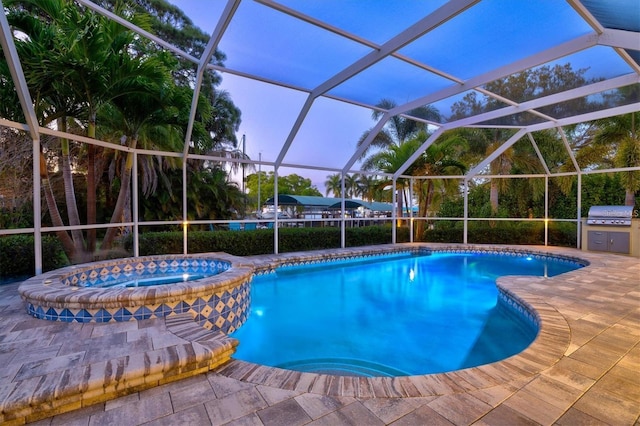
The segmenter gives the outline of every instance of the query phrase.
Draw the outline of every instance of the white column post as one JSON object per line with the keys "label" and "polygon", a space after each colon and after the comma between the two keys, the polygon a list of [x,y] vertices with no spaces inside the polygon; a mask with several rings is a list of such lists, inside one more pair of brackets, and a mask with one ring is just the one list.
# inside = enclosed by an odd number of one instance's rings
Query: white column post
{"label": "white column post", "polygon": [[132,187],[131,186],[132,196],[132,208],[133,212],[132,217],[134,222],[133,231],[133,241],[134,257],[139,257],[139,209],[138,186],[138,159],[137,152],[134,151],[133,156]]}
{"label": "white column post", "polygon": [[548,238],[549,218],[549,201],[548,197],[549,183],[549,176],[545,174],[545,202],[544,225],[544,245],[547,246],[548,244]]}
{"label": "white column post", "polygon": [[464,223],[463,230],[463,243],[466,244],[468,243],[468,194],[469,188],[468,181],[466,178],[464,181],[464,212],[463,225]]}
{"label": "white column post", "polygon": [[34,246],[35,268],[35,275],[40,275],[43,271],[42,246],[42,236],[41,229],[42,225],[41,218],[41,192],[40,169],[40,141],[34,138],[33,143],[33,201],[34,223]]}

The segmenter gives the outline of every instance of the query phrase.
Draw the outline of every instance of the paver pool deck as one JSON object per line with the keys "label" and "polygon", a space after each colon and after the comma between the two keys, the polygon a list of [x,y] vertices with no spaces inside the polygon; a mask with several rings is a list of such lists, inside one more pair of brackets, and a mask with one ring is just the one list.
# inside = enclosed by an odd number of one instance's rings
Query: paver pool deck
{"label": "paver pool deck", "polygon": [[[106,324],[53,322],[28,317],[15,283],[0,287],[0,423],[123,425],[151,424],[316,425],[475,425],[584,424],[640,425],[640,259],[626,256],[588,252],[565,248],[532,246],[523,248],[586,259],[590,266],[555,277],[501,277],[499,284],[539,312],[542,330],[534,343],[520,354],[500,362],[452,373],[394,378],[356,378],[293,372],[233,360],[208,372],[206,363],[173,371],[168,379],[162,371],[139,383],[123,374],[124,366],[136,361],[143,372],[157,360],[180,366],[195,362],[194,348],[216,338],[184,316]],[[57,396],[74,388],[76,396],[59,405]],[[103,384],[86,392],[88,382]],[[260,262],[271,257],[246,258]]]}

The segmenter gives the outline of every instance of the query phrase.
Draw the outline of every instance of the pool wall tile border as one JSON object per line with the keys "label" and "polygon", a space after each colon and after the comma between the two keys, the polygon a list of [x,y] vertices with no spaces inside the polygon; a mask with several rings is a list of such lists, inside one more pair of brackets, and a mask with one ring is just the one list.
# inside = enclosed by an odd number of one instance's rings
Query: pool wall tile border
{"label": "pool wall tile border", "polygon": [[279,268],[287,268],[326,263],[337,263],[366,258],[387,257],[391,254],[396,255],[444,253],[455,253],[459,254],[472,253],[478,253],[511,256],[532,256],[539,260],[552,259],[572,263],[582,267],[587,266],[589,262],[581,258],[574,257],[557,254],[550,254],[541,252],[535,249],[492,246],[448,246],[436,247],[419,243],[405,243],[413,245],[410,247],[392,245],[370,246],[365,249],[361,248],[349,249],[338,249],[334,252],[319,251],[315,252],[299,252],[291,254],[281,254],[279,258],[274,258],[270,255],[259,256],[259,258],[266,257],[267,261],[257,263],[254,271],[255,275],[274,273]]}
{"label": "pool wall tile border", "polygon": [[203,269],[214,275],[227,271],[231,266],[231,262],[212,259],[191,259],[178,258],[174,259],[163,259],[159,261],[134,261],[123,263],[101,263],[97,266],[90,266],[82,268],[67,276],[61,277],[61,283],[64,285],[84,287],[95,287],[100,282],[105,283],[114,278],[135,278],[136,275],[140,275],[151,272],[170,270],[177,273],[182,272],[190,272],[194,269]]}

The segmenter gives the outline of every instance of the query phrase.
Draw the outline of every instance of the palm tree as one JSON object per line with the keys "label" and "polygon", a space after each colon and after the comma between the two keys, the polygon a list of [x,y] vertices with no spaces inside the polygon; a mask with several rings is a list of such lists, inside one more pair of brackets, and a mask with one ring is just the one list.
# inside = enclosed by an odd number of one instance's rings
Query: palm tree
{"label": "palm tree", "polygon": [[356,174],[349,175],[345,175],[345,198],[357,198],[360,194],[358,182],[358,178]]}
{"label": "palm tree", "polygon": [[[70,0],[37,0],[26,2],[8,0],[11,23],[28,36],[19,40],[20,53],[42,126],[57,120],[59,130],[81,133],[93,138],[99,132],[102,139],[126,144],[133,149],[140,144],[148,148],[162,148],[176,140],[184,140],[184,131],[175,126],[186,127],[192,92],[186,81],[180,89],[171,89],[171,68],[178,64],[173,56],[155,49],[115,22],[76,7]],[[229,155],[237,154],[235,135],[240,119],[240,112],[225,92],[218,92],[211,86],[204,91],[211,100],[201,96],[192,138],[195,151]],[[88,144],[84,158],[87,182],[87,223],[95,223],[97,177],[101,174],[103,165],[109,165],[108,159],[118,160],[112,175],[120,178],[120,191],[111,220],[118,221],[131,208],[129,191],[132,157]],[[80,225],[71,172],[69,141],[62,139],[61,144],[61,164],[65,185],[65,195],[70,225]],[[156,189],[156,180],[173,161],[165,158],[157,162],[153,157],[141,156],[142,183],[145,194]],[[70,258],[75,258],[85,249],[92,254],[95,246],[95,230],[88,231],[86,247],[80,230],[73,230],[73,244],[63,241]],[[48,188],[47,168],[43,166],[42,177],[48,206],[56,226],[63,226],[55,199]],[[148,28],[148,22],[135,15],[130,18],[143,28]],[[108,247],[117,228],[109,228],[104,243]],[[160,132],[159,123],[174,127]],[[99,130],[96,124],[99,119],[105,122]],[[162,105],[171,98],[173,106]],[[69,122],[75,128],[66,128]],[[218,80],[210,78],[212,85]]]}
{"label": "palm tree", "polygon": [[[54,22],[63,20],[69,6],[59,0],[41,4],[27,4],[11,1],[6,3],[9,8],[8,19],[14,27],[26,36],[17,39],[16,47],[20,55],[29,87],[33,93],[34,106],[40,125],[46,126],[55,121],[59,130],[67,131],[68,117],[78,116],[82,106],[68,96],[68,92],[64,79],[56,78],[55,74],[48,72],[49,65],[56,63],[55,54],[66,40],[63,36],[62,31]],[[80,225],[72,176],[69,140],[65,138],[60,138],[60,155],[67,214],[70,225]],[[50,183],[47,162],[42,158],[40,172],[47,205],[54,226],[62,226],[63,222]],[[56,232],[69,258],[73,259],[84,250],[84,239],[80,230],[71,230],[72,239],[63,231]],[[42,15],[51,17],[46,22],[38,18]]]}
{"label": "palm tree", "polygon": [[[499,149],[506,140],[514,134],[513,130],[497,129],[458,129],[454,131],[460,137],[467,140],[470,150],[467,156],[470,163],[478,162],[490,155],[497,149]],[[513,146],[506,150],[503,154],[490,163],[489,168],[491,175],[498,175],[509,174],[514,160],[514,151]],[[508,184],[508,179],[490,179],[490,200],[491,210],[494,215],[497,214],[499,206],[499,194],[507,190]]]}
{"label": "palm tree", "polygon": [[[450,133],[429,146],[416,162],[413,174],[420,176],[442,176],[454,174],[464,174],[467,169],[466,164],[458,159],[461,155],[462,150],[467,148],[466,140],[454,133]],[[457,181],[452,179],[419,179],[416,183],[419,203],[418,212],[418,217],[427,217],[430,210],[435,211],[439,209],[439,205],[446,194],[459,192]],[[425,221],[419,220],[416,225],[416,233],[420,239],[424,232]]]}
{"label": "palm tree", "polygon": [[[187,165],[187,171],[188,187],[187,200],[188,220],[201,219],[216,219],[223,220],[233,218],[235,213],[244,207],[245,196],[235,182],[229,181],[229,175],[219,166],[204,168],[200,160],[188,160]],[[181,219],[183,214],[181,202],[183,192],[182,177],[182,171],[178,168],[167,170],[162,183],[163,189],[141,199],[143,219],[147,221],[174,219]]]}
{"label": "palm tree", "polygon": [[340,172],[335,174],[328,175],[326,180],[324,184],[325,184],[326,191],[325,195],[328,196],[331,192],[334,197],[341,197],[342,191],[342,186],[341,188],[342,181]]}
{"label": "palm tree", "polygon": [[[382,130],[374,138],[368,148],[364,151],[362,156],[365,157],[369,154],[372,148],[383,149],[388,147],[393,144],[400,145],[417,134],[418,132],[426,130],[427,126],[424,122],[413,120],[404,116],[393,116]],[[421,107],[408,111],[406,115],[425,120],[436,121],[440,121],[441,117],[439,111],[434,107],[429,105]],[[381,109],[372,111],[372,120],[379,120],[383,113],[381,110],[391,110],[397,106],[394,101],[387,99],[382,99],[376,106]],[[369,136],[370,130],[368,130],[363,133],[356,146],[360,147],[366,138]]]}
{"label": "palm tree", "polygon": [[[147,92],[141,91],[133,96],[122,96],[114,98],[110,103],[104,105],[99,114],[104,123],[102,127],[108,131],[111,138],[103,138],[117,141],[133,149],[141,146],[147,149],[165,149],[177,146],[184,138],[182,130],[172,117],[172,109],[185,106],[175,104],[176,100],[173,95],[175,90],[169,71],[159,59],[150,56],[140,66],[148,69],[145,78],[140,80],[146,85]],[[120,185],[118,197],[111,218],[111,223],[116,223],[122,220],[127,221],[131,219],[131,178],[133,163],[133,151],[122,155],[120,151],[115,151],[114,159],[120,158]],[[106,250],[110,248],[119,229],[112,227],[107,230],[100,249]]]}
{"label": "palm tree", "polygon": [[[394,173],[404,164],[420,145],[415,141],[426,136],[427,124],[422,121],[418,121],[405,117],[409,116],[429,121],[440,121],[441,117],[439,112],[435,107],[428,105],[408,111],[405,116],[398,115],[391,118],[380,132],[374,137],[369,146],[362,154],[363,162],[362,166],[364,170],[376,170]],[[378,120],[383,115],[382,110],[386,111],[391,110],[397,106],[393,100],[383,99],[376,105],[379,109],[373,111],[371,119]],[[402,201],[406,204],[408,197],[404,181],[399,180],[397,184],[402,191]],[[370,130],[364,132],[357,144],[358,148],[369,136]],[[372,148],[378,151],[371,154]]]}
{"label": "palm tree", "polygon": [[[393,144],[382,150],[368,157],[363,164],[363,170],[378,171],[389,174],[393,174],[403,166],[426,139],[426,133],[422,132],[415,137],[400,144]],[[406,206],[409,197],[407,192],[408,188],[404,179],[398,179],[396,185],[396,190],[401,190],[402,197],[401,202]],[[379,184],[385,187],[392,183],[389,179],[381,179]],[[416,162],[406,170],[406,174],[412,174],[416,167]]]}
{"label": "palm tree", "polygon": [[[456,137],[466,140],[469,148],[464,156],[466,164],[475,164],[490,155],[515,133],[510,129],[497,129],[457,129],[453,131]],[[509,175],[516,169],[524,173],[541,172],[540,162],[529,143],[521,144],[516,143],[507,149],[499,156],[489,164],[489,174],[494,175]],[[508,191],[512,184],[512,180],[495,178],[489,180],[490,190],[490,204],[492,215],[498,215],[500,195]],[[539,193],[540,189],[537,181],[530,180],[532,192]]]}
{"label": "palm tree", "polygon": [[[585,85],[590,82],[585,78],[586,69],[573,69],[570,63],[550,66],[548,65],[520,72],[488,83],[484,89],[509,99],[524,101],[532,98],[535,94],[539,96],[549,95]],[[469,142],[470,152],[475,158],[471,161],[488,157],[516,132],[503,128],[493,129],[462,129],[458,130]],[[490,163],[490,174],[495,175],[508,175],[517,164],[520,169],[532,169],[539,165],[539,161],[531,151],[515,144]],[[450,120],[455,120],[474,114],[493,110],[503,106],[502,101],[494,97],[480,98],[478,92],[469,92],[463,99],[453,104]],[[497,214],[499,206],[499,195],[505,192],[511,184],[509,179],[490,179],[490,202],[492,214]],[[587,107],[585,99],[579,98],[554,106],[540,109],[540,111],[553,116],[563,116],[563,110],[582,111]],[[530,124],[530,117],[526,114],[516,114],[495,120],[491,124],[519,126]]]}
{"label": "palm tree", "polygon": [[359,174],[358,179],[359,195],[361,195],[364,200],[369,202],[376,201],[381,201],[379,194],[380,190],[380,181],[376,177],[369,175],[363,174]]}
{"label": "palm tree", "polygon": [[[81,124],[77,129],[90,138],[96,138],[96,121],[99,109],[116,97],[146,92],[146,86],[139,81],[151,70],[140,66],[146,60],[144,55],[136,55],[133,50],[136,40],[135,34],[113,21],[77,7],[71,0],[35,0],[30,2],[8,1],[12,23],[26,34],[21,51],[21,56],[29,86],[35,95],[36,108],[43,126],[57,119],[60,130],[66,130],[69,118]],[[86,149],[87,207],[87,224],[93,224],[96,220],[96,157],[98,148],[90,143]],[[62,158],[66,197],[71,225],[78,225],[75,197],[71,179],[68,141],[61,140]],[[95,229],[87,231],[86,250],[91,254],[95,247]],[[74,232],[76,251],[80,249],[78,230]],[[145,28],[145,21],[134,18],[135,23]],[[56,207],[48,202],[51,211]]]}
{"label": "palm tree", "polygon": [[[580,158],[588,162],[600,161],[604,158],[609,158],[615,168],[627,168],[640,166],[640,135],[636,127],[640,121],[640,112],[632,113],[600,120],[596,122],[597,129],[593,137],[592,144],[585,147],[579,152]],[[625,191],[625,206],[635,206],[635,194],[640,188],[640,171],[624,171],[622,175],[622,180]]]}

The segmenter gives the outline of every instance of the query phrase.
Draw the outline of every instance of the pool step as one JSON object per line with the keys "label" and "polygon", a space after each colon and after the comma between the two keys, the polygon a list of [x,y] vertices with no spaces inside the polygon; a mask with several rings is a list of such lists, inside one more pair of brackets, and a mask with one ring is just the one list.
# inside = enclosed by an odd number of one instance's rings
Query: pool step
{"label": "pool step", "polygon": [[364,360],[344,358],[319,358],[317,359],[310,359],[298,360],[285,363],[275,366],[278,368],[318,374],[327,374],[339,376],[374,377],[386,377],[409,376],[410,374],[404,371],[385,365]]}
{"label": "pool step", "polygon": [[[109,400],[163,384],[210,371],[229,361],[238,343],[236,339],[230,338],[220,332],[213,332],[200,327],[188,313],[158,319],[144,320],[136,331],[149,341],[157,337],[157,328],[165,328],[176,337],[166,340],[174,343],[154,350],[138,349],[111,360],[63,367],[56,371],[51,371],[40,379],[34,377],[12,383],[13,391],[6,389],[0,405],[0,424],[23,424]],[[99,327],[118,327],[118,323],[108,323]],[[30,394],[27,399],[25,392]]]}

